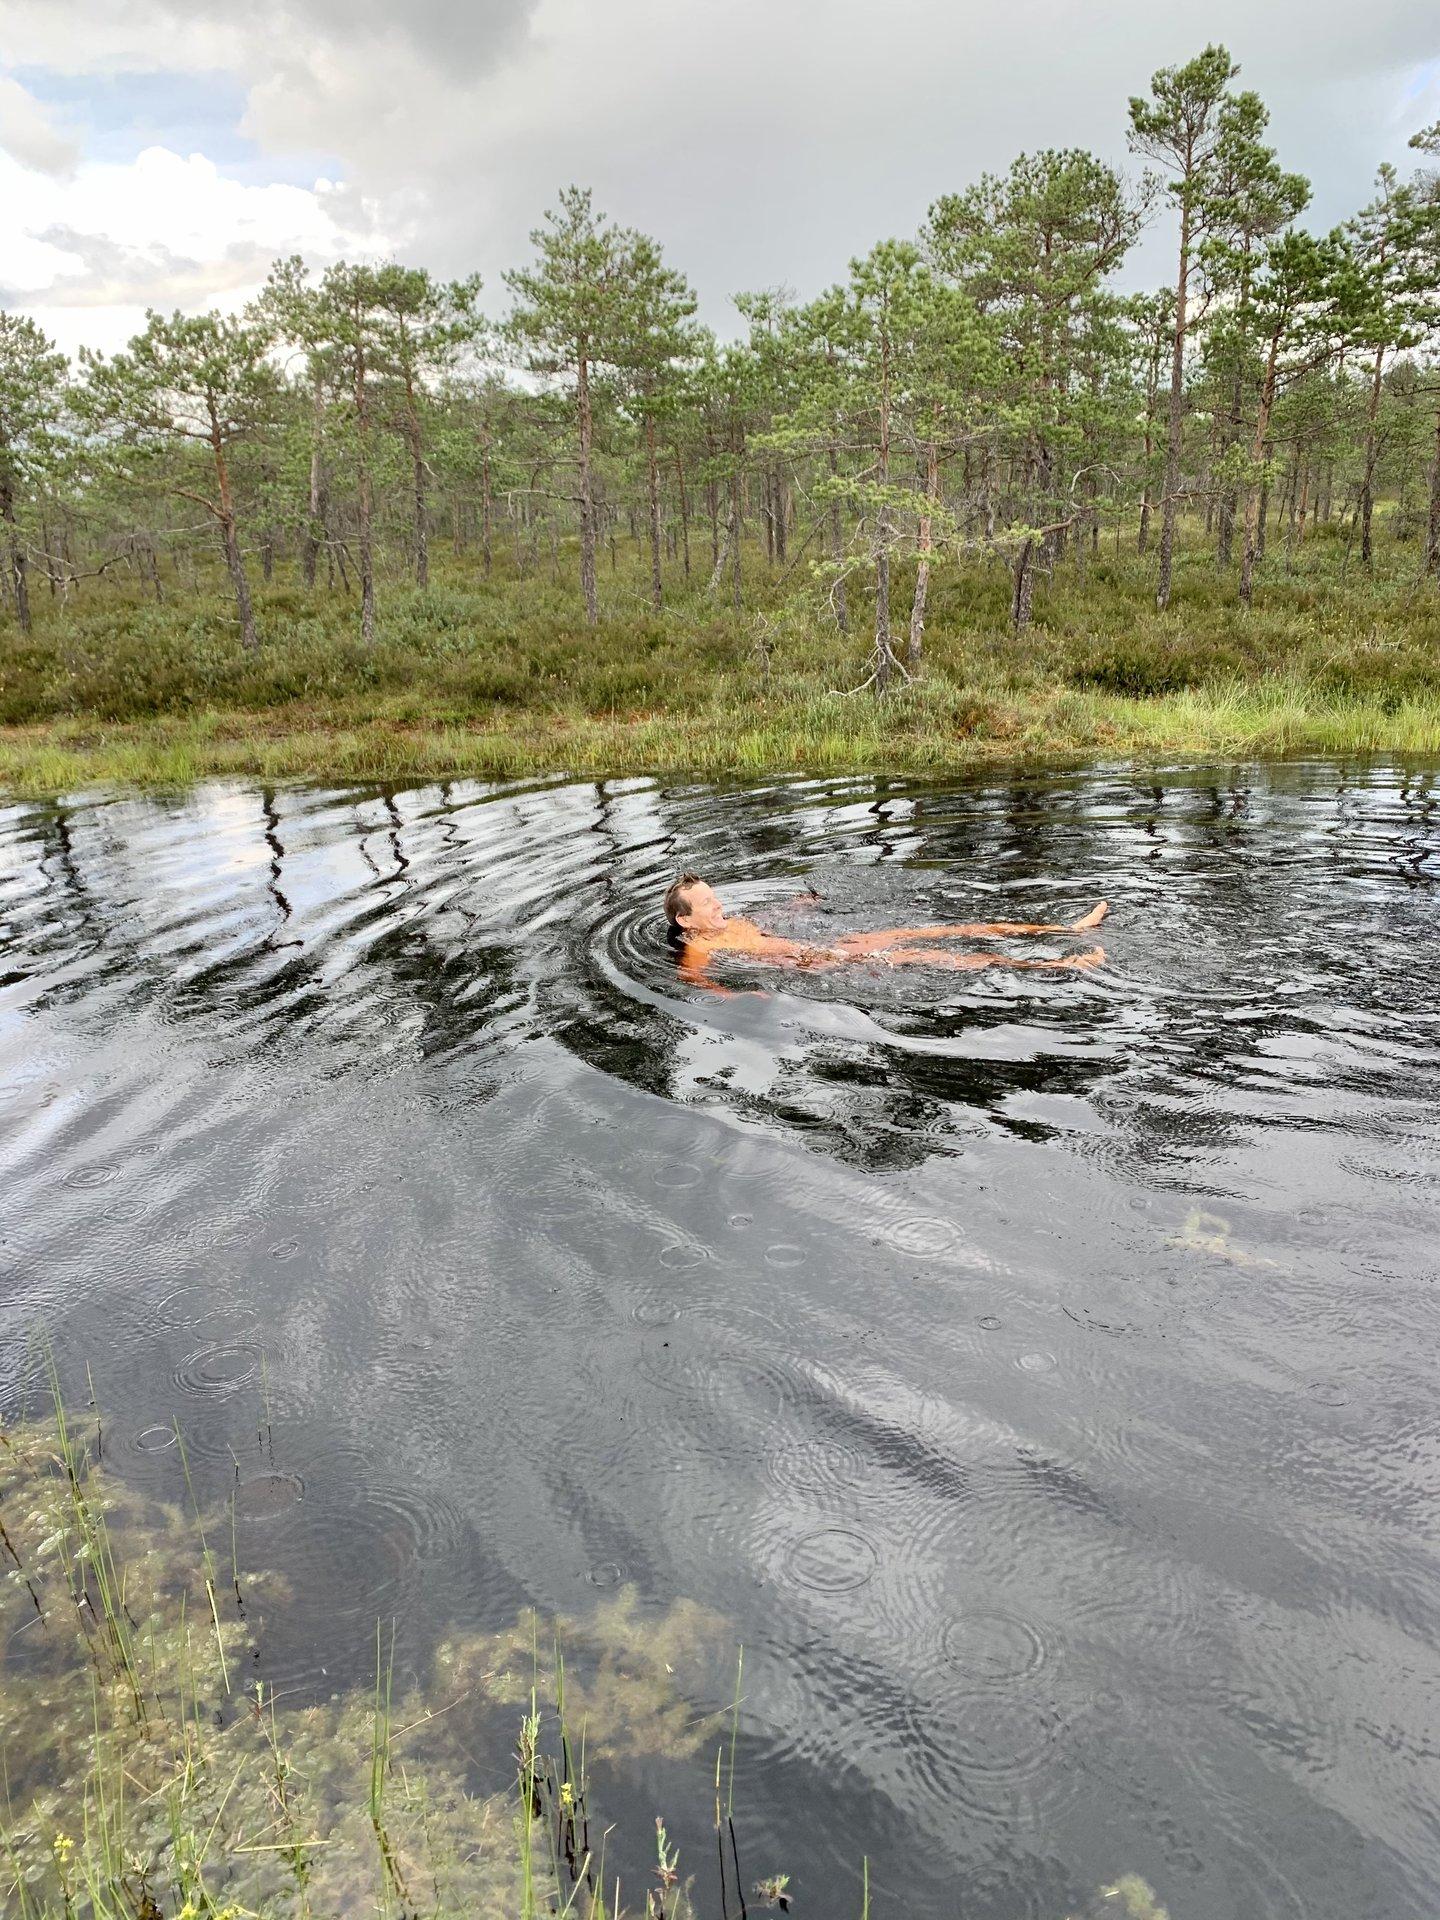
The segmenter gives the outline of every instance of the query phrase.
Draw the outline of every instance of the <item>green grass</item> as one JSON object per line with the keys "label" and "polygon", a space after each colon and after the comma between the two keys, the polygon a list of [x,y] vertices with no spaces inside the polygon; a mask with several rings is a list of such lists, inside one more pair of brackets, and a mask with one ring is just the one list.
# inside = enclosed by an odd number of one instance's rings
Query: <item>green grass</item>
{"label": "green grass", "polygon": [[[1198,542],[1183,551],[1171,608],[1156,613],[1150,563],[1109,550],[1080,570],[1068,560],[1037,590],[1035,627],[1019,637],[1008,630],[1008,575],[992,562],[942,569],[933,588],[923,673],[882,699],[848,691],[866,676],[868,605],[854,592],[855,632],[840,634],[803,569],[781,577],[747,554],[746,610],[738,615],[677,578],[662,615],[647,606],[635,554],[603,580],[601,627],[587,631],[570,577],[482,579],[469,560],[443,559],[431,589],[384,583],[376,644],[361,645],[353,598],[280,580],[257,595],[263,649],[247,657],[215,577],[173,583],[158,606],[127,581],[90,585],[67,606],[44,599],[30,640],[0,620],[0,781],[18,791],[55,792],[100,783],[179,785],[208,774],[363,781],[681,772],[717,778],[793,770],[955,772],[989,763],[1300,754],[1440,755],[1440,592],[1418,573],[1418,548],[1383,537],[1375,577],[1365,576],[1341,539],[1314,538],[1294,571],[1275,557],[1248,615]],[[902,631],[909,584],[900,567],[894,604]]]}

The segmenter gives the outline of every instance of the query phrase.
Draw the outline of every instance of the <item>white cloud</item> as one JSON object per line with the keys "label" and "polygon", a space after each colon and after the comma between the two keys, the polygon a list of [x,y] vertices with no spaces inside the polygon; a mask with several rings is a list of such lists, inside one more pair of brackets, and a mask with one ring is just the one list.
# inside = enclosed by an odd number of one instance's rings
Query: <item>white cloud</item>
{"label": "white cloud", "polygon": [[56,180],[0,155],[0,256],[8,279],[0,301],[25,307],[70,352],[82,342],[113,349],[141,324],[145,307],[238,307],[258,289],[275,255],[298,251],[319,262],[347,252],[385,250],[386,236],[368,223],[364,204],[321,181],[308,189],[286,184],[254,185],[228,178],[204,155],[183,156],[152,146],[130,164],[82,164],[71,181]]}
{"label": "white cloud", "polygon": [[[148,154],[101,182],[82,161],[70,191],[17,223],[0,180],[0,270],[23,288],[70,276],[70,325],[87,299],[89,326],[168,278],[177,298],[229,297],[255,249],[296,247],[322,260],[338,250],[396,250],[445,272],[482,271],[492,305],[503,305],[500,272],[524,256],[527,233],[567,181],[588,183],[611,216],[653,231],[701,289],[706,317],[725,325],[732,291],[785,280],[805,294],[844,272],[846,260],[886,233],[913,232],[933,198],[1042,145],[1083,145],[1124,166],[1127,96],[1144,90],[1154,67],[1188,57],[1205,37],[1224,39],[1274,112],[1272,131],[1283,161],[1315,179],[1314,221],[1329,225],[1365,201],[1378,160],[1409,162],[1404,139],[1420,118],[1433,118],[1440,24],[1433,0],[1273,0],[1215,0],[1198,28],[1191,9],[1157,9],[1147,0],[1016,0],[998,11],[975,0],[810,0],[456,0],[221,0],[6,0],[5,58],[73,74],[165,70],[193,75],[223,72],[246,100],[240,130],[259,150],[245,174],[293,173],[297,156],[332,155],[344,188],[273,188],[189,175],[202,162]],[[1146,242],[1133,274],[1155,278],[1170,271],[1168,228]],[[60,259],[33,235],[63,227],[85,239]],[[32,152],[28,193],[41,177]]]}
{"label": "white cloud", "polygon": [[79,144],[56,129],[45,107],[12,76],[0,74],[0,150],[24,166],[45,174],[66,177],[72,172],[79,155]]}

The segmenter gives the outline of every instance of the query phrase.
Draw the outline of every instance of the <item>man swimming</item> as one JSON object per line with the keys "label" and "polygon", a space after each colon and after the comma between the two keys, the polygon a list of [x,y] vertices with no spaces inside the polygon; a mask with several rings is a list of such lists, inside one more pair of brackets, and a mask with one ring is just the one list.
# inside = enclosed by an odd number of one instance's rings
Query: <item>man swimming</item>
{"label": "man swimming", "polygon": [[990,938],[1085,932],[1099,925],[1109,910],[1104,900],[1074,923],[975,922],[892,929],[845,935],[827,946],[800,942],[769,934],[749,919],[727,916],[715,891],[694,873],[685,872],[668,888],[663,903],[672,939],[681,949],[681,974],[692,983],[706,984],[705,971],[716,954],[733,954],[771,965],[809,969],[869,958],[890,965],[912,965],[967,971],[993,966],[1074,971],[1100,966],[1106,957],[1102,946],[1059,959],[1029,960],[985,952],[956,952],[946,947],[913,944],[958,938]]}

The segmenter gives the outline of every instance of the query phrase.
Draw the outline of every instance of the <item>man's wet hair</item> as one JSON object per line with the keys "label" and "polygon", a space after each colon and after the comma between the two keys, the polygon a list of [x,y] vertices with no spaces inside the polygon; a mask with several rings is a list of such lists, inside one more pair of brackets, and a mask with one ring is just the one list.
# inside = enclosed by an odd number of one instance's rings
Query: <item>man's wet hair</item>
{"label": "man's wet hair", "polygon": [[679,916],[688,909],[690,889],[701,882],[701,876],[691,871],[685,871],[666,890],[663,905],[668,925],[672,931],[677,929]]}

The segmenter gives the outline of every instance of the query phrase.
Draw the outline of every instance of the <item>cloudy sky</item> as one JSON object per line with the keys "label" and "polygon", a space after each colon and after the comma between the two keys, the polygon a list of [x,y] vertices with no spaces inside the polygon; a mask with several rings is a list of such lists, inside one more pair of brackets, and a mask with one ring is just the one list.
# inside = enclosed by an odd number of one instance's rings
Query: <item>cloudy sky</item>
{"label": "cloudy sky", "polygon": [[[886,234],[913,232],[935,196],[1040,145],[1084,145],[1124,164],[1126,102],[1157,66],[1190,56],[1207,38],[1224,40],[1270,106],[1281,158],[1315,180],[1314,220],[1328,225],[1364,199],[1379,160],[1409,164],[1408,134],[1440,117],[1440,7],[1428,0],[1217,0],[1203,9],[1109,0],[719,0],[0,0],[0,305],[29,309],[64,346],[120,344],[150,305],[192,307],[243,302],[276,252],[300,251],[318,265],[341,255],[394,255],[452,273],[481,270],[494,311],[505,305],[499,274],[525,257],[528,232],[562,183],[588,183],[611,216],[654,232],[701,291],[704,317],[726,331],[732,291],[784,283],[807,295],[837,276],[850,256]],[[1147,241],[1130,277],[1161,277],[1170,251],[1163,227]]]}

